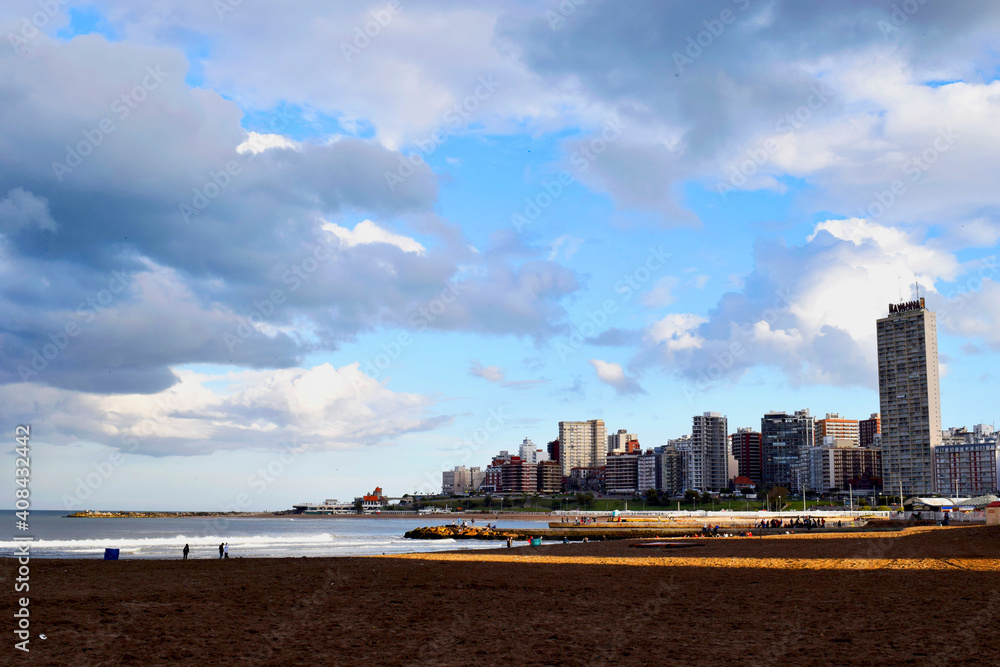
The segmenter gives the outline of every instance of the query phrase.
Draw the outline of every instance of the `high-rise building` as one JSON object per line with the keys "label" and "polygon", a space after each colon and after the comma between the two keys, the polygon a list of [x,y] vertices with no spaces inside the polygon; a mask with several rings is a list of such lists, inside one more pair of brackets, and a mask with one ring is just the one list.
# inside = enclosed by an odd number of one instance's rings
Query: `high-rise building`
{"label": "high-rise building", "polygon": [[639,455],[634,453],[609,454],[606,459],[605,481],[607,493],[612,494],[626,494],[630,495],[636,493],[638,489],[638,475]]}
{"label": "high-rise building", "polygon": [[536,478],[537,482],[537,492],[541,494],[549,494],[558,493],[562,487],[562,479],[561,468],[557,462],[548,460],[538,461],[536,466],[537,470]]}
{"label": "high-rise building", "polygon": [[936,482],[938,493],[953,496],[976,496],[1000,491],[1000,441],[990,425],[978,424],[971,433],[967,428],[949,428],[945,435],[944,443],[936,447],[934,451]]}
{"label": "high-rise building", "polygon": [[519,456],[512,456],[509,462],[502,465],[501,472],[501,492],[533,494],[537,492],[537,465],[523,461]]}
{"label": "high-rise building", "polygon": [[632,433],[628,433],[626,429],[619,429],[616,433],[607,435],[608,442],[607,449],[607,454],[618,453],[628,453],[628,443],[631,441],[638,441],[637,435]]}
{"label": "high-rise building", "polygon": [[532,465],[542,461],[548,460],[548,452],[537,448],[535,444],[530,439],[525,438],[520,446],[519,450],[520,458],[525,462]]}
{"label": "high-rise building", "polygon": [[761,421],[762,453],[762,483],[768,487],[781,486],[793,491],[801,490],[803,482],[808,486],[808,450],[815,445],[814,419],[807,408],[790,413],[779,411],[773,411],[765,414]]}
{"label": "high-rise building", "polygon": [[747,476],[755,485],[762,483],[762,460],[761,433],[753,430],[748,427],[741,427],[731,437],[731,450],[734,457],[737,461],[737,476]]}
{"label": "high-rise building", "polygon": [[839,414],[835,413],[827,413],[825,418],[816,420],[815,425],[815,441],[817,445],[823,443],[826,437],[831,437],[837,440],[850,440],[855,446],[860,446],[859,425],[859,421],[841,418]]}
{"label": "high-rise building", "polygon": [[851,439],[838,439],[828,436],[823,443],[810,449],[808,453],[810,472],[809,489],[824,493],[835,490],[859,489],[881,488],[882,472],[881,452],[877,449],[861,447]]}
{"label": "high-rise building", "polygon": [[877,321],[878,365],[884,483],[885,488],[895,491],[901,487],[903,495],[922,495],[935,492],[934,465],[934,450],[942,441],[936,315],[925,308],[924,299],[920,299],[906,303],[889,305],[889,315]]}
{"label": "high-rise building", "polygon": [[659,490],[661,483],[660,456],[651,449],[638,455],[637,478],[637,489],[638,493],[642,494],[649,490]]}
{"label": "high-rise building", "polygon": [[881,434],[881,418],[879,413],[872,413],[869,419],[859,421],[859,442],[860,446],[868,448],[876,446],[876,436]]}
{"label": "high-rise building", "polygon": [[571,421],[559,422],[560,463],[562,467],[563,476],[568,477],[572,468],[593,468],[605,466],[607,437],[604,420],[590,420],[588,421]]}
{"label": "high-rise building", "polygon": [[706,412],[701,415],[694,416],[691,439],[691,447],[689,460],[688,479],[690,486],[703,492],[727,488],[729,480],[729,463],[727,418],[718,412]]}
{"label": "high-rise building", "polygon": [[659,483],[659,490],[671,496],[678,496],[684,493],[683,462],[684,456],[675,445],[668,444],[657,448],[659,455],[660,468]]}
{"label": "high-rise building", "polygon": [[557,462],[560,460],[559,447],[559,440],[557,439],[547,443],[547,451],[549,460]]}
{"label": "high-rise building", "polygon": [[690,460],[691,458],[691,447],[692,441],[690,435],[686,435],[673,439],[669,439],[666,446],[673,449],[678,453],[679,461],[680,487],[682,492],[693,488],[690,478],[689,472],[691,468]]}

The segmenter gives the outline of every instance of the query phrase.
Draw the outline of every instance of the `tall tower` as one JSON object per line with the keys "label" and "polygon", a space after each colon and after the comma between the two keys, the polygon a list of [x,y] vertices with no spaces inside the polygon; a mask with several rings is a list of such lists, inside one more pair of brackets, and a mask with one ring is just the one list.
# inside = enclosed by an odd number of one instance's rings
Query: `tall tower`
{"label": "tall tower", "polygon": [[702,415],[693,417],[693,427],[691,439],[691,451],[689,461],[688,480],[691,487],[699,489],[703,492],[710,490],[718,490],[726,488],[729,482],[728,437],[727,418],[718,412],[706,412]]}
{"label": "tall tower", "polygon": [[573,467],[599,467],[605,465],[607,442],[606,428],[602,419],[576,422],[559,422],[559,459],[564,477],[568,477]]}
{"label": "tall tower", "polygon": [[877,320],[877,337],[884,487],[888,492],[898,490],[901,482],[903,495],[926,494],[935,492],[933,468],[934,461],[933,450],[941,443],[942,429],[936,321],[935,314],[925,308],[924,299],[920,299],[899,304],[890,304],[888,316]]}

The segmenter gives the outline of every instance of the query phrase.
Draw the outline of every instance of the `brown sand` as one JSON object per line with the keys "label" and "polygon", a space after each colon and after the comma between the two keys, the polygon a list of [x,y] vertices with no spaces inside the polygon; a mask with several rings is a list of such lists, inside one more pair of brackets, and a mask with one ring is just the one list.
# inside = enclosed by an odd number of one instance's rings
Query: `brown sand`
{"label": "brown sand", "polygon": [[[248,559],[180,561],[31,561],[31,656],[14,652],[11,632],[0,664],[58,665],[181,664],[409,665],[654,664],[685,665],[919,665],[1000,664],[1000,528],[954,527],[835,537],[816,535],[698,540],[703,546],[685,549],[631,548],[627,541],[381,558]],[[4,615],[9,627],[15,561],[3,558]]]}

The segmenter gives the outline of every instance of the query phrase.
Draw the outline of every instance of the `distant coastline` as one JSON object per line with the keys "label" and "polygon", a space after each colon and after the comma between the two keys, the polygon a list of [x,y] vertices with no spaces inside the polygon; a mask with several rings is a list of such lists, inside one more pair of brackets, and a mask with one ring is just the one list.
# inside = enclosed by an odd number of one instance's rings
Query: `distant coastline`
{"label": "distant coastline", "polygon": [[553,516],[547,512],[528,512],[524,513],[512,512],[467,513],[459,512],[451,513],[421,514],[416,511],[410,512],[333,514],[303,514],[292,511],[264,512],[181,511],[108,511],[88,510],[68,514],[63,518],[196,518],[217,517],[240,518],[291,518],[307,520],[320,519],[385,519],[417,517],[423,518],[474,519],[504,518],[511,519],[539,519]]}

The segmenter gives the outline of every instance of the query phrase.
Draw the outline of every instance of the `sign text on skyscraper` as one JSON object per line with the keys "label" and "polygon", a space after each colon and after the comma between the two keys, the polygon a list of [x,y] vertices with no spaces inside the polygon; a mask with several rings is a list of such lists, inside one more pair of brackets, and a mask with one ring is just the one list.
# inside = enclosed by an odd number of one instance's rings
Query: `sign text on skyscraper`
{"label": "sign text on skyscraper", "polygon": [[895,314],[915,310],[920,310],[924,308],[924,298],[922,297],[917,300],[915,300],[898,304],[889,304],[889,314]]}

